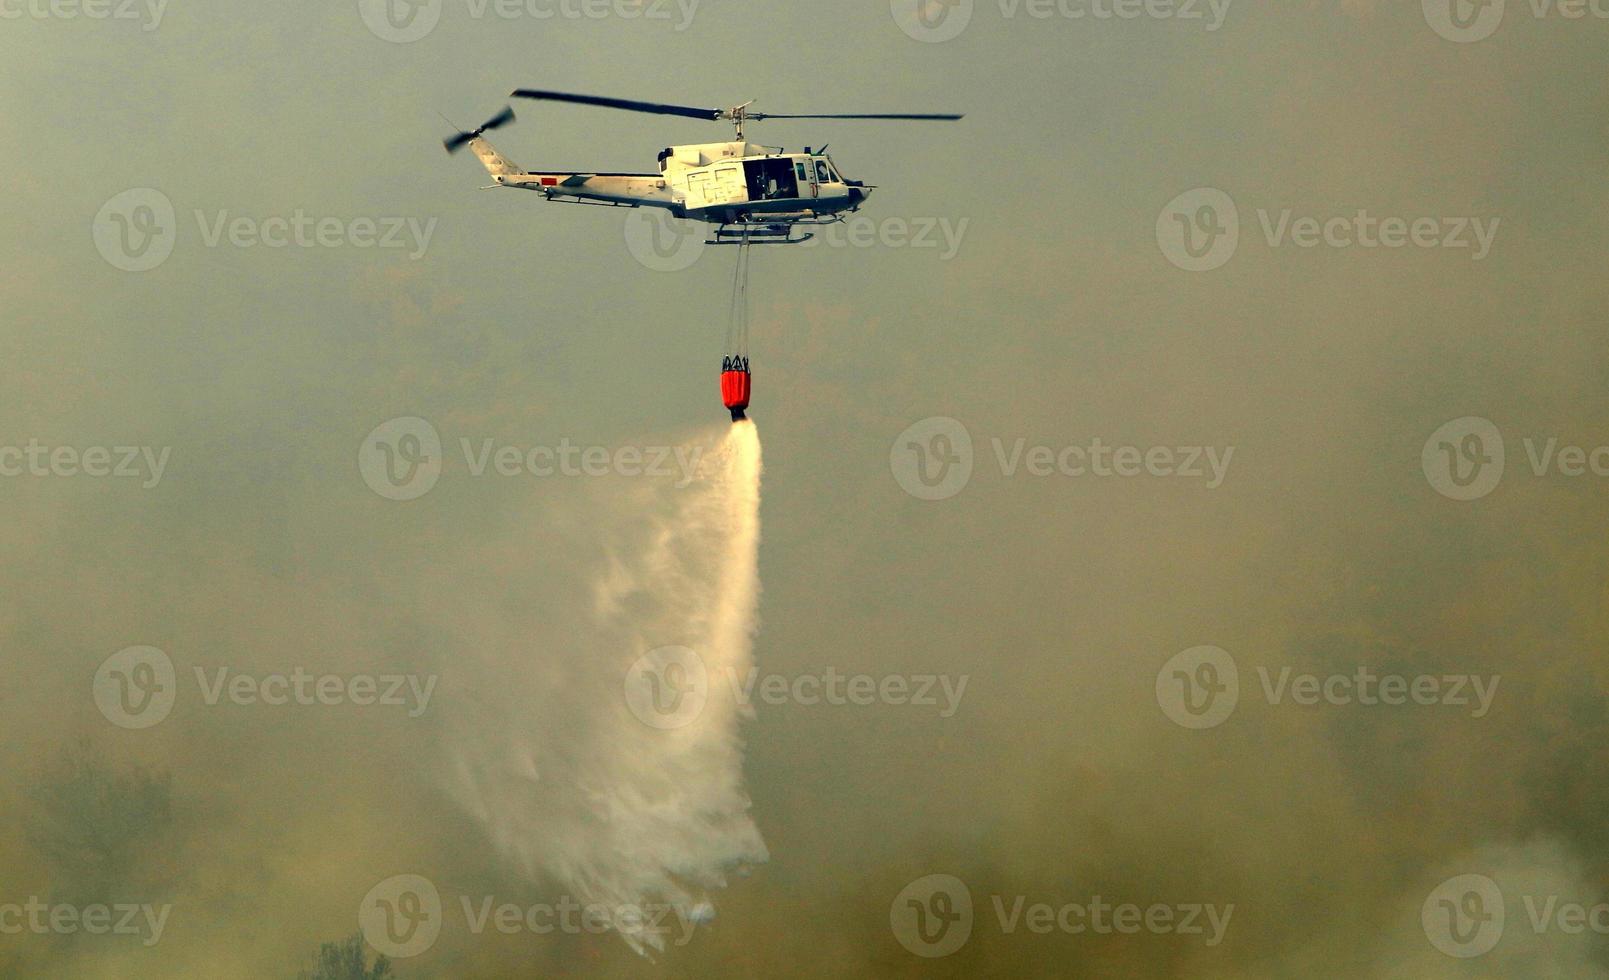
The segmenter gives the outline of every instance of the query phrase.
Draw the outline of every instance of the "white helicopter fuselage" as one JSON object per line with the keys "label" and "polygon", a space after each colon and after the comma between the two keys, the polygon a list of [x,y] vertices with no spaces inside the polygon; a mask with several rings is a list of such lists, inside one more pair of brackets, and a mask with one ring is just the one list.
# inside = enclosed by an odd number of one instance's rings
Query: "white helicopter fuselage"
{"label": "white helicopter fuselage", "polygon": [[843,179],[828,156],[817,153],[792,153],[744,141],[686,145],[668,148],[660,153],[660,173],[608,173],[565,171],[526,171],[512,164],[480,136],[468,143],[497,185],[535,191],[552,200],[620,206],[665,208],[677,217],[717,224],[750,223],[809,223],[832,219],[833,215],[858,209],[872,190],[860,182]]}

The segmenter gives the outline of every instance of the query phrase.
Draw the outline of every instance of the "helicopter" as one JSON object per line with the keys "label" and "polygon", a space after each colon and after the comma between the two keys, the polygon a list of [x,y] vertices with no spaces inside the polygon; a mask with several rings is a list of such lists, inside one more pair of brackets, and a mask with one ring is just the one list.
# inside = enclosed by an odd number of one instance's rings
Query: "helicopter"
{"label": "helicopter", "polygon": [[747,141],[745,125],[767,119],[813,119],[959,121],[960,114],[871,113],[867,114],[785,114],[753,111],[753,101],[728,108],[704,108],[523,88],[512,91],[511,97],[716,121],[730,120],[736,127],[735,141],[671,146],[658,152],[658,173],[634,173],[525,170],[508,161],[483,135],[516,120],[510,105],[474,130],[458,132],[443,141],[450,155],[468,146],[495,182],[490,187],[510,187],[538,192],[548,201],[631,208],[658,207],[675,217],[717,226],[707,243],[740,245],[734,279],[727,351],[721,369],[721,398],[734,424],[745,421],[753,386],[747,347],[749,246],[753,244],[800,244],[812,236],[797,229],[843,221],[845,213],[858,211],[875,187],[843,176],[823,147],[796,153]]}
{"label": "helicopter", "polygon": [[523,88],[514,90],[510,97],[734,123],[736,141],[669,146],[658,153],[658,173],[562,171],[528,171],[513,164],[484,138],[484,134],[516,120],[510,105],[474,130],[457,132],[443,141],[449,154],[468,146],[493,179],[493,186],[536,191],[549,201],[621,207],[653,207],[667,210],[673,217],[716,225],[709,244],[799,244],[812,236],[796,229],[842,221],[845,213],[857,211],[876,187],[844,176],[823,148],[793,152],[747,141],[745,124],[770,119],[826,119],[924,121],[959,121],[961,114],[870,113],[866,114],[788,114],[753,111],[752,101],[728,108],[704,108]]}

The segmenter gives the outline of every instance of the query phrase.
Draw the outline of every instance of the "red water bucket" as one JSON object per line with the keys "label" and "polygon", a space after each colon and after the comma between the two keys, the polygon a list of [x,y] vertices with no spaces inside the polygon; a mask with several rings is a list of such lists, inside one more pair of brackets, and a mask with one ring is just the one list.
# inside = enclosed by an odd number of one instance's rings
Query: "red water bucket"
{"label": "red water bucket", "polygon": [[721,389],[723,404],[731,413],[734,421],[744,417],[744,411],[750,404],[752,382],[747,359],[730,357],[725,359],[721,376]]}

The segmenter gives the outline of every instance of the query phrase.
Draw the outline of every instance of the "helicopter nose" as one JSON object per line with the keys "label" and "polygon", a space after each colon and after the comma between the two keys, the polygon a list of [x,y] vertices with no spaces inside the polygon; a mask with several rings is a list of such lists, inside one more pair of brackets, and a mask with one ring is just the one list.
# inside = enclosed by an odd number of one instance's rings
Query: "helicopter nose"
{"label": "helicopter nose", "polygon": [[869,196],[873,188],[863,185],[854,185],[849,188],[849,195],[852,203],[857,206],[865,202]]}

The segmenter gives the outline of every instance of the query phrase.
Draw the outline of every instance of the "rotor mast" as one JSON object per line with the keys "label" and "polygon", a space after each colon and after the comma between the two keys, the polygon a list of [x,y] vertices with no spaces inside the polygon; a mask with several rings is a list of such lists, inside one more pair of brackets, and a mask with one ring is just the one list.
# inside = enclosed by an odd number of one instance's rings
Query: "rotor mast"
{"label": "rotor mast", "polygon": [[738,142],[746,142],[745,129],[745,122],[749,118],[748,107],[752,105],[755,100],[750,101],[722,111],[720,116],[733,122],[736,130],[736,138]]}

